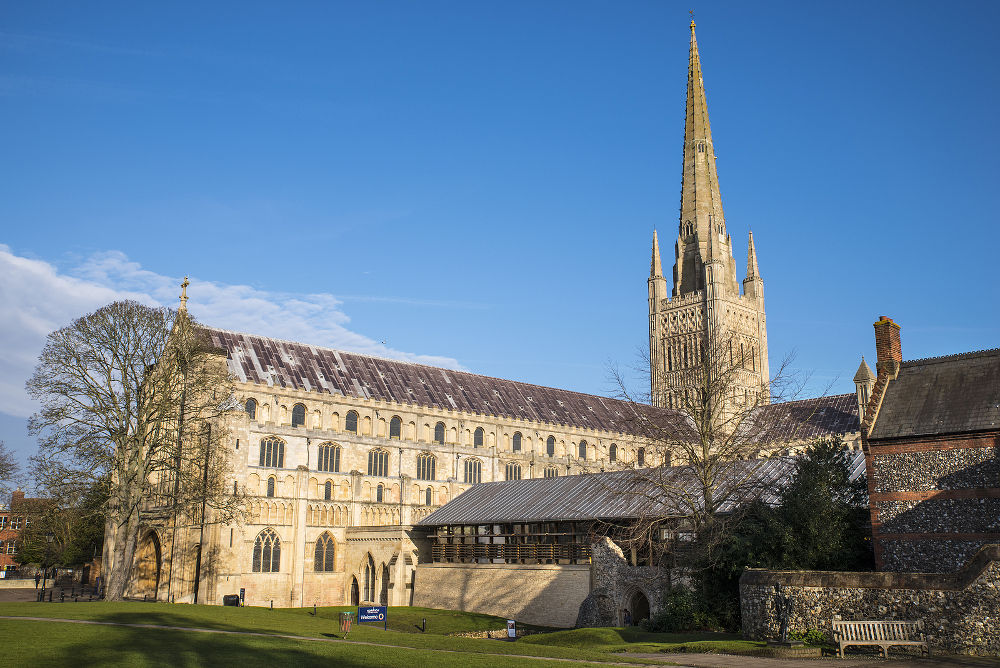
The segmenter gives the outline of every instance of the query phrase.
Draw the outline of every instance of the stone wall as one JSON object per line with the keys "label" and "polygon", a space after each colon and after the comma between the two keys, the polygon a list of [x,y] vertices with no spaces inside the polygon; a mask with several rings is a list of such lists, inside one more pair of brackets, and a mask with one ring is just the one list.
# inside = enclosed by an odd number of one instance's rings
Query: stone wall
{"label": "stone wall", "polygon": [[413,602],[414,606],[468,611],[496,615],[532,624],[561,627],[573,627],[579,608],[590,591],[591,568],[586,565],[545,565],[445,563],[418,564],[415,575]]}
{"label": "stone wall", "polygon": [[923,620],[930,648],[956,653],[1000,656],[1000,545],[990,545],[981,549],[967,565],[958,572],[941,574],[911,573],[869,573],[747,570],[740,579],[740,591],[743,633],[746,638],[760,640],[778,637],[780,624],[775,603],[776,584],[792,597],[789,628],[793,630],[820,629],[832,637],[831,620]]}
{"label": "stone wall", "polygon": [[609,538],[605,537],[591,545],[592,590],[580,606],[575,626],[580,627],[623,626],[622,611],[631,607],[632,599],[638,594],[645,596],[649,604],[650,615],[655,615],[669,585],[669,573],[663,570],[640,566],[631,566],[625,557],[622,549]]}
{"label": "stone wall", "polygon": [[876,558],[880,570],[907,572],[950,572],[962,567],[983,545],[1000,542],[1000,459],[998,455],[998,438],[994,433],[974,436],[922,438],[905,442],[871,442],[867,459],[871,512]]}

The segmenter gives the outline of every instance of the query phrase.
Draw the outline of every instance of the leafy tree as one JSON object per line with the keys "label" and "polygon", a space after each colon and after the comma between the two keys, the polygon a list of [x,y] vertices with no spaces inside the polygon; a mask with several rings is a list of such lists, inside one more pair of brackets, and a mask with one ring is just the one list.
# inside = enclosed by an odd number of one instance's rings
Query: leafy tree
{"label": "leafy tree", "polygon": [[108,599],[122,599],[130,580],[140,527],[163,521],[162,516],[147,512],[150,504],[168,498],[174,523],[179,515],[204,519],[206,507],[216,512],[216,521],[227,521],[243,511],[241,499],[225,492],[231,464],[224,446],[226,415],[237,407],[231,400],[233,384],[223,359],[186,312],[145,306],[134,301],[119,301],[108,305],[49,335],[26,389],[42,406],[29,422],[30,431],[39,436],[40,450],[33,463],[43,486],[59,499],[80,499],[97,482],[106,479],[108,493],[104,508],[107,520],[109,556],[105,563]]}

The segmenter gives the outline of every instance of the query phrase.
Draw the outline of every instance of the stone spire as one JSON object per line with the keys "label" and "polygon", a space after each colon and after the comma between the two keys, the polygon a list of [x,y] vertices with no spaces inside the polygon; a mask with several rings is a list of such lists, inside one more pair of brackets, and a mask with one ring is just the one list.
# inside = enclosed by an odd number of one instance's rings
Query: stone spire
{"label": "stone spire", "polygon": [[662,266],[660,253],[657,233],[654,228],[650,277],[653,278],[662,277]]}
{"label": "stone spire", "polygon": [[750,231],[749,236],[747,260],[747,270],[746,279],[754,279],[759,278],[759,270],[753,237],[752,231]]}

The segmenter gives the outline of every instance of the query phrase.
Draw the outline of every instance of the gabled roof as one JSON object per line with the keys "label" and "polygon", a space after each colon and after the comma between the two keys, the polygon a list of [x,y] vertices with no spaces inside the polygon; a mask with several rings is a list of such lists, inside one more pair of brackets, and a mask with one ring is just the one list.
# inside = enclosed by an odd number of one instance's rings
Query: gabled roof
{"label": "gabled roof", "polygon": [[[620,400],[407,362],[399,361],[220,329],[204,328],[214,345],[226,352],[229,369],[240,382],[449,410],[528,421],[563,425],[582,429],[641,435],[644,427],[636,417],[637,412],[655,411],[668,422],[685,419],[675,412]],[[853,393],[769,405],[760,408],[760,420],[766,425],[762,439],[768,442],[793,442],[853,432],[859,430],[857,404]],[[684,426],[678,423],[675,430],[681,434]]]}
{"label": "gabled roof", "polygon": [[[697,482],[687,466],[674,466],[649,469],[624,470],[590,474],[476,484],[417,523],[424,526],[518,522],[632,519],[651,516],[681,516],[690,511],[677,508],[673,500],[685,492],[698,499]],[[795,468],[796,457],[782,457],[748,462],[733,462],[733,474],[748,473],[753,483],[743,486],[743,492],[724,504],[720,512],[727,513],[746,500],[759,497],[767,503],[776,504],[780,489],[790,481]],[[863,452],[851,452],[850,466],[852,479],[865,474]],[[721,486],[717,498],[725,492]],[[669,496],[664,493],[665,488],[672,491]]]}
{"label": "gabled roof", "polygon": [[869,436],[870,440],[906,437],[951,434],[1000,429],[1000,349],[989,350],[901,362],[898,376],[888,383],[875,423]]}
{"label": "gabled roof", "polygon": [[502,417],[520,420],[553,423],[584,429],[614,432],[631,432],[633,405],[625,401],[418,364],[381,358],[225,330],[206,328],[214,345],[226,351],[230,371],[242,382],[404,404]]}

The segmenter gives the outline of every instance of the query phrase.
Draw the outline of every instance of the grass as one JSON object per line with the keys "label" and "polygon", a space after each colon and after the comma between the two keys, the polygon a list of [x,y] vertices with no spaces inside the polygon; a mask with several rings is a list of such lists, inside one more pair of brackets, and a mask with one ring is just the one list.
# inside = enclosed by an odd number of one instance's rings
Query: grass
{"label": "grass", "polygon": [[687,633],[653,633],[634,628],[585,628],[560,631],[536,635],[522,639],[521,643],[587,649],[605,652],[655,653],[662,652],[720,653],[735,652],[745,652],[764,647],[767,643],[743,640],[736,634],[691,632]]}
{"label": "grass", "polygon": [[[5,666],[59,665],[198,666],[314,665],[363,666],[401,665],[469,668],[473,666],[566,666],[545,658],[565,658],[597,663],[621,660],[604,648],[534,643],[447,637],[446,633],[505,628],[504,618],[478,614],[416,608],[389,608],[390,630],[365,625],[353,627],[347,642],[312,642],[305,640],[203,633],[177,629],[153,629],[0,619],[0,643]],[[0,603],[0,615],[71,619],[130,624],[156,624],[165,626],[294,635],[306,638],[328,639],[341,638],[337,614],[344,608],[301,609],[234,608],[157,603],[99,603]],[[420,633],[415,626],[426,617],[427,633]],[[385,644],[392,647],[376,647],[358,642]],[[504,654],[537,657],[531,660]],[[639,658],[632,663],[647,663]]]}

